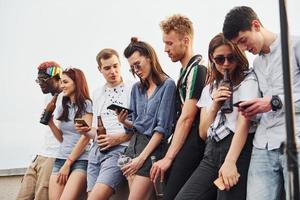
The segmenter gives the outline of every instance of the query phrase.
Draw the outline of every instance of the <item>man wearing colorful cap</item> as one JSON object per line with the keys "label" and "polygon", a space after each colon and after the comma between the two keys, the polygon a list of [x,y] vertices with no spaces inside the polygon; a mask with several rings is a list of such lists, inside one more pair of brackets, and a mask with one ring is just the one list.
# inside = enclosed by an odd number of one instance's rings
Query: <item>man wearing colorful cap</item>
{"label": "man wearing colorful cap", "polygon": [[[48,189],[49,179],[52,171],[53,163],[55,159],[57,151],[59,147],[59,143],[54,137],[51,131],[48,126],[45,126],[46,130],[44,134],[44,143],[40,152],[36,156],[27,170],[23,178],[20,190],[16,200],[32,200],[34,199],[39,200],[48,200]],[[44,94],[48,94],[45,100],[45,107],[50,101],[53,95],[61,92],[60,83],[60,77],[62,69],[58,63],[52,61],[41,63],[38,68],[38,75],[36,81],[39,85],[43,93]]]}

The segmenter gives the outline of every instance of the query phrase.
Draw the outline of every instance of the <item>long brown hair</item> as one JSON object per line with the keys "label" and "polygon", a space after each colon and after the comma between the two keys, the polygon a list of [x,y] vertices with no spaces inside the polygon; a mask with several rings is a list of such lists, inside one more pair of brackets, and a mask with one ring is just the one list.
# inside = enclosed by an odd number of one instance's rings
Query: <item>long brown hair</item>
{"label": "long brown hair", "polygon": [[244,72],[248,70],[249,70],[249,64],[247,59],[245,53],[241,51],[237,45],[235,45],[225,38],[223,34],[221,32],[217,35],[210,41],[209,46],[208,53],[209,61],[209,65],[208,69],[209,69],[208,75],[207,84],[211,84],[212,87],[213,82],[216,81],[216,87],[218,86],[223,77],[223,76],[217,69],[214,62],[213,61],[213,54],[216,48],[220,46],[225,45],[229,46],[232,50],[234,56],[236,56],[237,60],[237,65],[231,77],[233,84],[233,85],[237,85],[243,80],[245,76]]}
{"label": "long brown hair", "polygon": [[[89,91],[86,79],[83,72],[80,70],[76,68],[68,68],[61,73],[64,74],[74,81],[75,87],[75,104],[77,108],[76,115],[75,113],[75,118],[82,117],[82,116],[87,105],[86,104],[86,100],[91,100],[89,93]],[[62,104],[63,110],[62,114],[58,117],[58,120],[65,121],[69,121],[74,119],[69,119],[69,111],[68,107],[70,106],[66,105],[70,102],[70,98],[66,96],[64,96],[62,100]]]}
{"label": "long brown hair", "polygon": [[[167,77],[169,77],[163,70],[159,62],[158,58],[154,49],[148,43],[140,41],[135,37],[132,37],[131,40],[130,44],[126,47],[124,51],[124,55],[127,59],[135,52],[139,52],[141,56],[143,56],[147,58],[149,58],[150,62],[151,70],[151,76],[154,83],[158,86],[162,84]],[[140,79],[142,89],[147,89],[149,88],[149,84],[148,80],[144,80]],[[133,70],[132,69],[132,73],[135,77],[135,74]]]}

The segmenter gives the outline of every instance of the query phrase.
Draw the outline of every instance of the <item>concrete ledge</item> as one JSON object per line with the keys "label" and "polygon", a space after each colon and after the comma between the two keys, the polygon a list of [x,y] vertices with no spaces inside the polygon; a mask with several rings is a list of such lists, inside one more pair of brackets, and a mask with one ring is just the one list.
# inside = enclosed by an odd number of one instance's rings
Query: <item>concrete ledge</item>
{"label": "concrete ledge", "polygon": [[[28,168],[14,168],[10,169],[1,169],[0,172],[0,199],[11,200],[15,200],[21,185],[21,181],[27,169]],[[124,181],[118,188],[116,192],[110,199],[111,200],[124,200],[128,199],[129,190],[128,187],[127,181]],[[86,194],[84,197],[79,199],[86,199]]]}
{"label": "concrete ledge", "polygon": [[10,169],[4,169],[0,170],[0,177],[11,176],[20,176],[25,174],[27,168],[14,168]]}

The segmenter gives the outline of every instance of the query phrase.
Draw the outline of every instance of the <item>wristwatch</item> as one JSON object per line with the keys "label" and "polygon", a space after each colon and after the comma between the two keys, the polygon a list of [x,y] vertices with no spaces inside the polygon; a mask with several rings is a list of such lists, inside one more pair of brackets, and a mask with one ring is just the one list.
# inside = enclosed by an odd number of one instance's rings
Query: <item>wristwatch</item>
{"label": "wristwatch", "polygon": [[282,104],[281,100],[278,95],[273,95],[271,99],[271,103],[270,101],[272,111],[276,111],[282,108]]}

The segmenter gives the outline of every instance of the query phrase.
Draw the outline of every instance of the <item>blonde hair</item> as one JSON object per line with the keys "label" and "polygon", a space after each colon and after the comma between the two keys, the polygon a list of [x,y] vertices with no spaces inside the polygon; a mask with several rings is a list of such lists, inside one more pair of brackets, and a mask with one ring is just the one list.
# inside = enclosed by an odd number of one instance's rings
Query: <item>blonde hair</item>
{"label": "blonde hair", "polygon": [[175,15],[169,17],[162,21],[161,20],[160,27],[164,33],[168,34],[171,31],[173,31],[177,33],[182,36],[189,35],[192,39],[194,34],[193,24],[190,19],[185,16],[179,14],[175,14]]}

